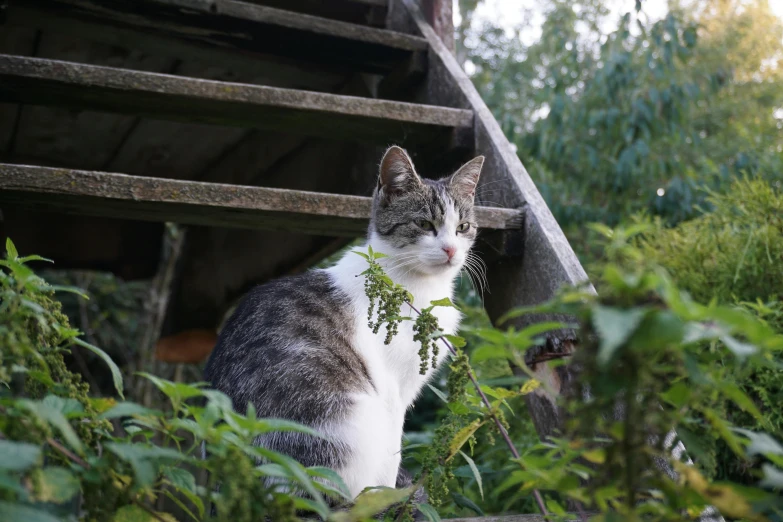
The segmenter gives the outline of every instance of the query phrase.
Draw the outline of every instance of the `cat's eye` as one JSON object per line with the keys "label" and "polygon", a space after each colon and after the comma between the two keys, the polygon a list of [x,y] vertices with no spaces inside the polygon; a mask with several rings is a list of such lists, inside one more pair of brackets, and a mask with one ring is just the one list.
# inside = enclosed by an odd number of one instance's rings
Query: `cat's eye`
{"label": "cat's eye", "polygon": [[424,220],[418,220],[420,221],[416,221],[417,226],[426,231],[434,231],[434,226],[430,221]]}
{"label": "cat's eye", "polygon": [[457,231],[460,232],[465,232],[470,229],[470,223],[466,222],[462,222],[457,228]]}

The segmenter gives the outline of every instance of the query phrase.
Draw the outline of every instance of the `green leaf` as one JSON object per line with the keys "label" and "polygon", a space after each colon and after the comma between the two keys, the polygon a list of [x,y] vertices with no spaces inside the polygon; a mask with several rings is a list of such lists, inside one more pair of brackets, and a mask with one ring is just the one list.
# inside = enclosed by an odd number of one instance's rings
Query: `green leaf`
{"label": "green leaf", "polygon": [[355,503],[347,513],[338,513],[332,517],[337,522],[342,522],[346,521],[354,522],[363,521],[372,517],[390,506],[403,501],[409,497],[413,492],[414,488],[397,489],[381,487],[364,490],[355,500]]}
{"label": "green leaf", "polygon": [[666,392],[661,393],[661,397],[667,402],[678,408],[682,407],[687,401],[690,396],[691,390],[684,382],[680,381],[671,386]]}
{"label": "green leaf", "polygon": [[448,399],[444,392],[440,390],[428,383],[427,382],[427,386],[433,391],[433,393],[445,403],[448,403]]}
{"label": "green leaf", "polygon": [[179,467],[167,467],[162,470],[164,475],[172,485],[179,490],[194,492],[196,491],[196,486],[195,477],[186,469]]}
{"label": "green leaf", "polygon": [[469,509],[481,517],[485,515],[481,508],[468,498],[456,492],[451,492],[451,496],[457,506]]}
{"label": "green leaf", "polygon": [[747,451],[747,456],[761,455],[765,455],[769,454],[774,455],[783,455],[783,446],[777,441],[766,433],[757,433],[746,429],[738,428],[734,428],[733,431],[740,433],[747,437],[750,441]]}
{"label": "green leaf", "polygon": [[7,259],[13,261],[17,260],[18,256],[18,251],[9,236],[6,241],[6,247]]}
{"label": "green leaf", "polygon": [[177,522],[173,516],[167,513],[157,512],[149,512],[136,505],[128,505],[122,507],[117,511],[112,519],[112,522]]}
{"label": "green leaf", "polygon": [[250,454],[261,457],[272,463],[280,464],[289,472],[291,477],[298,482],[315,501],[319,507],[318,514],[325,518],[328,516],[329,510],[324,500],[314,485],[305,468],[300,463],[288,456],[259,446],[253,446],[246,449]]}
{"label": "green leaf", "polygon": [[758,351],[756,347],[751,344],[742,342],[729,335],[724,335],[719,338],[723,343],[738,359],[742,360]]}
{"label": "green leaf", "polygon": [[120,402],[107,411],[100,415],[99,418],[104,419],[111,419],[129,416],[158,416],[163,414],[158,410],[153,410],[131,402]]}
{"label": "green leaf", "polygon": [[18,494],[18,499],[27,501],[28,496],[28,492],[20,482],[19,476],[12,475],[2,471],[0,471],[0,491],[4,490]]}
{"label": "green leaf", "polygon": [[42,256],[36,255],[28,255],[30,256],[25,256],[18,259],[18,262],[22,263],[26,263],[32,261],[41,261],[50,263],[54,263],[54,261],[50,259],[41,257]]}
{"label": "green leaf", "polygon": [[434,507],[429,504],[425,503],[419,503],[415,505],[416,509],[423,515],[424,515],[429,522],[441,522],[440,516]]}
{"label": "green leaf", "polygon": [[353,500],[348,487],[341,476],[333,470],[329,468],[317,466],[307,468],[307,472],[309,475],[325,479],[335,486],[341,497],[347,500]]}
{"label": "green leaf", "polygon": [[484,361],[496,359],[508,359],[508,352],[504,347],[499,345],[485,344],[473,350],[471,357],[471,361],[474,365]]}
{"label": "green leaf", "polygon": [[41,455],[41,448],[36,445],[28,443],[5,440],[0,440],[0,469],[16,471],[22,471],[31,467],[39,463]]}
{"label": "green leaf", "polygon": [[59,504],[66,502],[74,497],[80,491],[80,483],[76,476],[66,468],[58,467],[47,467],[43,471],[39,479],[36,495],[37,499],[46,502],[51,502]]}
{"label": "green leaf", "polygon": [[485,422],[480,419],[475,419],[473,422],[459,430],[455,435],[449,444],[449,454],[446,460],[450,460],[470,438]]}
{"label": "green leaf", "polygon": [[136,483],[137,487],[145,487],[152,484],[157,477],[159,468],[166,462],[183,460],[186,457],[173,449],[159,447],[137,443],[132,443],[128,444],[111,442],[104,445],[105,448],[130,464],[134,471]]}
{"label": "green leaf", "polygon": [[718,384],[720,392],[727,398],[735,403],[740,408],[744,411],[750,414],[759,421],[763,423],[767,422],[751,398],[741,389],[734,383],[730,381],[720,381]]}
{"label": "green leaf", "polygon": [[108,366],[112,375],[114,385],[120,397],[124,399],[123,390],[123,380],[121,371],[111,358],[104,351],[97,347],[78,338],[74,338],[73,342],[78,345],[88,349],[100,357]]}
{"label": "green leaf", "polygon": [[0,520],[4,521],[23,522],[62,522],[60,519],[44,511],[39,510],[32,507],[15,503],[0,501]]}
{"label": "green leaf", "polygon": [[67,418],[80,417],[84,412],[84,407],[78,400],[71,398],[64,398],[53,395],[47,395],[42,402],[45,405],[63,413]]}
{"label": "green leaf", "polygon": [[478,469],[473,459],[466,454],[460,450],[459,452],[466,461],[472,472],[479,488],[481,498],[484,499],[483,490],[482,479]]}
{"label": "green leaf", "polygon": [[436,306],[458,308],[448,297],[447,297],[440,299],[431,301],[431,305],[434,307]]}
{"label": "green leaf", "polygon": [[630,337],[638,327],[647,311],[648,310],[636,308],[627,310],[598,305],[593,309],[592,318],[592,323],[600,337],[600,345],[597,360],[600,366],[606,366],[614,354]]}
{"label": "green leaf", "polygon": [[704,409],[703,413],[708,422],[713,426],[720,436],[737,456],[742,456],[743,452],[738,438],[732,432],[726,421],[713,410],[711,409]]}
{"label": "green leaf", "polygon": [[294,497],[293,502],[296,509],[310,512],[317,513],[321,510],[320,506],[315,502],[309,499],[304,498],[300,497]]}
{"label": "green leaf", "polygon": [[[192,493],[189,494],[193,496],[198,499],[198,501],[202,507],[202,509],[200,512],[200,516],[197,517],[183,502],[168,489],[164,489],[163,494],[172,501],[186,513],[196,522],[200,522],[203,517],[203,502],[197,497]],[[187,496],[187,492],[181,492],[184,494]]]}
{"label": "green leaf", "polygon": [[57,285],[51,285],[51,289],[56,292],[62,292],[75,294],[85,299],[89,300],[89,296],[81,289],[77,287],[73,286]]}
{"label": "green leaf", "polygon": [[28,400],[20,400],[20,405],[34,414],[42,421],[49,424],[57,429],[68,444],[79,453],[83,453],[82,445],[80,440],[62,412],[41,402],[36,402]]}
{"label": "green leaf", "polygon": [[763,464],[762,469],[764,476],[763,480],[760,482],[760,486],[768,488],[781,489],[783,488],[783,471],[769,464]]}
{"label": "green leaf", "polygon": [[456,335],[447,334],[443,336],[456,348],[461,348],[466,346],[466,342],[464,338]]}
{"label": "green leaf", "polygon": [[470,413],[471,409],[466,405],[460,402],[453,403],[449,403],[447,406],[450,411],[457,415],[465,415]]}
{"label": "green leaf", "polygon": [[685,447],[687,454],[693,458],[697,462],[708,462],[710,457],[708,452],[704,447],[703,439],[685,427],[680,426],[676,430],[676,434]]}

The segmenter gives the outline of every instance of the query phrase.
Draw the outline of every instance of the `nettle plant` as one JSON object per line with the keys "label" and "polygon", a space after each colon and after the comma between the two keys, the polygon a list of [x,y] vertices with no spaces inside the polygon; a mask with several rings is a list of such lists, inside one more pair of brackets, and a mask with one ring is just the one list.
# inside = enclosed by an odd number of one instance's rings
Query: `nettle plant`
{"label": "nettle plant", "polygon": [[[543,306],[509,312],[501,323],[527,313],[552,313],[576,318],[581,344],[571,363],[579,369],[578,384],[572,393],[558,399],[569,420],[561,434],[517,452],[506,428],[504,408],[508,400],[547,385],[534,380],[524,360],[525,350],[542,342],[541,333],[568,325],[556,323],[539,324],[525,329],[477,328],[470,333],[480,341],[471,352],[474,363],[497,360],[510,364],[516,374],[531,377],[522,387],[491,387],[479,383],[464,351],[462,338],[444,335],[430,313],[435,306],[453,306],[449,300],[436,301],[418,311],[413,305],[410,294],[390,280],[376,261],[384,255],[373,251],[361,253],[368,262],[366,290],[371,300],[370,322],[376,330],[384,320],[392,336],[401,320],[415,320],[414,332],[421,343],[422,371],[428,367],[433,341],[441,342],[453,354],[447,396],[440,392],[450,411],[425,450],[415,454],[422,466],[417,483],[426,485],[433,506],[442,504],[454,477],[452,467],[458,453],[471,467],[480,496],[518,498],[532,494],[541,513],[565,517],[569,506],[584,520],[589,510],[592,520],[672,520],[697,519],[705,510],[717,508],[724,516],[749,520],[783,520],[783,446],[766,433],[732,426],[717,405],[727,400],[763,424],[764,418],[753,400],[729,377],[740,369],[776,366],[775,354],[783,350],[783,336],[741,307],[698,303],[677,288],[666,272],[631,244],[634,237],[645,230],[644,226],[613,230],[598,225],[595,229],[606,237],[605,258],[600,279],[601,296],[580,288],[567,290]],[[724,441],[737,455],[757,464],[758,488],[729,483],[711,483],[692,464],[700,457],[701,441],[693,434],[705,432]],[[503,461],[493,460],[493,472],[507,478],[492,491],[483,491],[480,469],[488,466],[471,458],[480,428],[487,426],[504,437],[511,455]],[[406,302],[416,317],[402,316],[399,309]]]}
{"label": "nettle plant", "polygon": [[[9,239],[0,272],[0,520],[33,522],[92,521],[172,522],[177,519],[170,513],[156,510],[163,496],[176,507],[179,520],[241,522],[292,521],[315,517],[336,522],[361,522],[410,495],[408,490],[369,491],[352,503],[342,479],[329,468],[304,467],[289,457],[250,444],[256,435],[276,431],[297,431],[320,436],[308,428],[285,420],[257,418],[251,406],[244,415],[234,411],[229,397],[198,384],[175,383],[145,374],[169,401],[162,409],[151,409],[123,400],[123,378],[117,366],[100,349],[81,340],[54,298],[54,292],[79,290],[49,285],[34,273],[27,263],[46,260],[37,256],[20,257]],[[119,400],[89,397],[87,384],[66,368],[62,355],[72,349],[89,349],[105,360],[113,376]],[[207,456],[201,457],[202,442]]]}
{"label": "nettle plant", "polygon": [[[39,522],[84,520],[173,521],[174,515],[157,507],[162,497],[177,506],[179,519],[251,522],[262,520],[291,521],[312,517],[338,522],[366,521],[399,502],[403,508],[385,511],[386,520],[410,520],[415,509],[432,521],[452,503],[481,512],[468,496],[445,496],[454,485],[455,460],[466,462],[479,497],[518,499],[532,494],[539,510],[553,518],[566,515],[567,505],[581,514],[594,511],[598,520],[630,519],[679,520],[696,517],[710,504],[726,515],[751,520],[782,520],[783,500],[773,492],[783,487],[783,447],[768,434],[732,426],[714,404],[727,399],[763,423],[756,404],[727,377],[738,367],[775,365],[773,354],[783,349],[783,338],[743,308],[698,304],[674,285],[666,273],[628,243],[643,227],[621,231],[599,229],[609,238],[599,296],[579,289],[569,290],[542,307],[508,313],[506,320],[528,312],[552,312],[577,318],[582,345],[572,361],[581,371],[576,393],[559,399],[570,420],[561,435],[518,451],[507,429],[506,414],[514,414],[509,402],[541,387],[525,364],[524,354],[545,332],[565,325],[550,322],[525,329],[475,328],[470,336],[478,341],[468,357],[462,337],[443,335],[432,312],[436,306],[454,306],[447,298],[422,306],[385,274],[377,261],[383,254],[367,250],[366,289],[372,303],[368,318],[376,332],[384,325],[390,342],[402,320],[415,321],[414,334],[421,347],[422,372],[430,367],[437,343],[452,353],[447,394],[436,391],[447,404],[447,416],[435,431],[431,444],[412,449],[422,468],[412,489],[376,489],[363,493],[352,505],[341,478],[327,468],[305,468],[287,456],[251,445],[254,436],[272,431],[295,430],[318,436],[306,427],[282,420],[257,418],[251,406],[245,414],[234,412],[229,398],[200,384],[175,383],[144,374],[169,400],[162,409],[150,409],[122,400],[123,382],[119,370],[101,350],[81,340],[53,298],[54,292],[76,290],[49,286],[27,266],[41,257],[20,257],[9,240],[0,280],[0,519]],[[688,460],[699,458],[698,430],[706,430],[758,464],[759,488],[709,483]],[[107,361],[121,400],[89,397],[87,386],[64,365],[62,354],[71,349],[89,349]],[[470,363],[475,363],[503,362],[524,378],[503,387],[480,383]],[[506,459],[482,450],[483,442],[500,435],[509,453]],[[481,475],[490,467],[494,475],[506,478],[490,490],[485,490]],[[424,484],[433,504],[415,504],[413,490]],[[414,313],[410,317],[400,314],[406,302]],[[682,440],[688,452],[671,450]]]}

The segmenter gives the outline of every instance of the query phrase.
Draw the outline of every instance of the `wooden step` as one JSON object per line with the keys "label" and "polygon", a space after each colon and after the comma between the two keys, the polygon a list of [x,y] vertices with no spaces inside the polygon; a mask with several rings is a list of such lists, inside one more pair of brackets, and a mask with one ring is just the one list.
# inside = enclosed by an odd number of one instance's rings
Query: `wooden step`
{"label": "wooden step", "polygon": [[426,53],[427,43],[420,37],[251,3],[228,0],[25,0],[11,3],[8,9],[9,20],[16,24],[53,29],[64,26],[72,21],[82,25],[86,23],[99,30],[114,27],[137,31],[139,39],[152,35],[199,45],[234,50],[240,53],[264,57],[273,56],[345,67],[353,71],[384,73],[410,58],[413,53]]}
{"label": "wooden step", "polygon": [[243,0],[253,3],[312,15],[327,18],[380,27],[385,27],[385,20],[388,10],[388,0],[382,0],[260,0]]}
{"label": "wooden step", "polygon": [[385,144],[393,142],[410,144],[449,140],[457,134],[464,140],[464,131],[471,132],[473,121],[472,111],[467,110],[253,85],[222,82],[27,57],[0,55],[0,101],[115,112],[166,120],[176,120],[265,129],[298,134]]}
{"label": "wooden step", "polygon": [[[371,198],[355,196],[281,189],[183,181],[108,173],[20,165],[0,164],[0,204],[18,206],[37,210],[145,221],[163,221],[197,225],[297,232],[318,235],[354,237],[364,235],[367,229],[371,208]],[[509,229],[521,227],[520,212],[513,209],[478,207],[477,214],[478,226],[485,229]]]}

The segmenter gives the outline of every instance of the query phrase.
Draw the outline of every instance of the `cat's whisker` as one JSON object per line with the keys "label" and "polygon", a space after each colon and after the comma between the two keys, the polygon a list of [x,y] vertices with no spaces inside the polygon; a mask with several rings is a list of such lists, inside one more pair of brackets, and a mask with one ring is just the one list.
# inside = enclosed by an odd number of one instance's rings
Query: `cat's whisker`
{"label": "cat's whisker", "polygon": [[488,292],[488,281],[486,276],[487,268],[483,260],[478,256],[471,252],[469,253],[464,265],[468,270],[474,283],[474,288],[482,294],[486,291]]}
{"label": "cat's whisker", "polygon": [[475,289],[483,294],[483,286],[481,281],[479,277],[476,273],[476,269],[470,264],[466,263],[464,267],[473,285],[474,289]]}
{"label": "cat's whisker", "polygon": [[483,280],[484,289],[489,292],[487,276],[487,268],[486,264],[482,258],[472,253],[471,257],[471,261],[476,267],[480,275]]}

